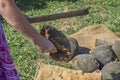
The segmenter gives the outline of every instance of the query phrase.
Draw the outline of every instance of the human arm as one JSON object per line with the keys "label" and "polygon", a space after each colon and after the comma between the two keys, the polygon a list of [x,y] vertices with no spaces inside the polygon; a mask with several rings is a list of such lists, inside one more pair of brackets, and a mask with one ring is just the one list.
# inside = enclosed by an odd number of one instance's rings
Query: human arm
{"label": "human arm", "polygon": [[17,6],[15,5],[14,0],[0,0],[0,13],[5,20],[14,28],[19,32],[22,34],[30,41],[39,49],[43,52],[53,52],[55,51],[56,53],[56,49],[54,45],[47,39],[42,36],[32,27],[27,19],[21,12]]}

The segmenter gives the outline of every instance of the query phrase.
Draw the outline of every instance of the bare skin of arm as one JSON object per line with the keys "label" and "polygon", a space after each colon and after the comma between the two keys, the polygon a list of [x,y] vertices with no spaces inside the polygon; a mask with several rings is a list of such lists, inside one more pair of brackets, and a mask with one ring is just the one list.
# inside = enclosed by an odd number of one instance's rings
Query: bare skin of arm
{"label": "bare skin of arm", "polygon": [[0,0],[0,13],[5,20],[14,28],[19,32],[22,34],[30,41],[40,50],[43,52],[55,52],[57,51],[55,46],[47,39],[42,36],[33,28],[29,22],[21,12],[17,6],[15,5],[14,0]]}

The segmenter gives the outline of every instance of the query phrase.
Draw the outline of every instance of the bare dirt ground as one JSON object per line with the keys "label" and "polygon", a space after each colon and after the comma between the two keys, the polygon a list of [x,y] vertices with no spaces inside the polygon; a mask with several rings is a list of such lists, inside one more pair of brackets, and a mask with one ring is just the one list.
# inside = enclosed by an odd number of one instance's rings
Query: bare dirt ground
{"label": "bare dirt ground", "polygon": [[117,36],[120,36],[120,34],[119,33],[115,33],[108,29],[105,25],[101,24],[99,25],[89,26],[82,29],[78,32],[71,35],[69,36],[75,38],[75,40],[76,38],[79,44],[80,45],[91,49],[95,47],[96,40],[97,38],[102,39],[104,39],[112,42],[120,37]]}

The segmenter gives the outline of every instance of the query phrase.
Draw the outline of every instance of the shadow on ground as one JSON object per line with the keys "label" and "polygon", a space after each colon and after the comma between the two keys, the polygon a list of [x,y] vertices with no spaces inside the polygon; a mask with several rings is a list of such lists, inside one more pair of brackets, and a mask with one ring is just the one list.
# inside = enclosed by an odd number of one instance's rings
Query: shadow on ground
{"label": "shadow on ground", "polygon": [[79,0],[34,0],[36,1],[32,0],[15,0],[16,3],[19,8],[24,11],[34,9],[43,9],[47,7],[47,2],[51,1],[55,1],[64,2],[64,1],[71,2],[75,2]]}

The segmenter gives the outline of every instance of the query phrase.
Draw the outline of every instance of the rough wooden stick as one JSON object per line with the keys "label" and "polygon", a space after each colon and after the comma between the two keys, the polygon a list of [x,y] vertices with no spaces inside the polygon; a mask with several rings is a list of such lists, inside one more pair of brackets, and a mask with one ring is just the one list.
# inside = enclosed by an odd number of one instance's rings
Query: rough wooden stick
{"label": "rough wooden stick", "polygon": [[88,9],[82,9],[84,10],[79,10],[67,12],[55,14],[48,15],[42,16],[32,17],[27,19],[31,22],[29,23],[34,23],[41,22],[54,20],[59,19],[67,18],[71,17],[80,16],[87,15],[89,13]]}

